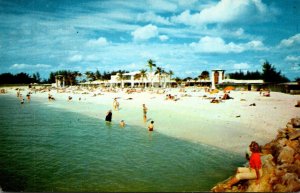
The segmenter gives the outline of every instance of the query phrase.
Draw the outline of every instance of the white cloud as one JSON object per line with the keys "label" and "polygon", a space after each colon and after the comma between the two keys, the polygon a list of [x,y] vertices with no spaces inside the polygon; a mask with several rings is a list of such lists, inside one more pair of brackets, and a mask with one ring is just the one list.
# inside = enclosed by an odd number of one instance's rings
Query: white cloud
{"label": "white cloud", "polygon": [[189,25],[194,25],[214,23],[226,23],[235,21],[240,20],[244,21],[248,21],[249,19],[253,19],[257,21],[267,19],[267,12],[270,16],[272,14],[271,11],[268,11],[266,5],[261,2],[261,0],[244,0],[240,1],[234,0],[221,0],[216,4],[204,9],[197,13],[191,14],[189,10],[186,10],[179,15],[172,17],[172,21]]}
{"label": "white cloud", "polygon": [[134,40],[138,41],[141,40],[146,40],[157,36],[158,34],[158,28],[155,26],[151,24],[148,25],[143,27],[138,28],[130,34],[133,36]]}
{"label": "white cloud", "polygon": [[287,56],[285,59],[285,61],[296,62],[300,61],[300,56]]}
{"label": "white cloud", "polygon": [[39,70],[37,69],[42,69],[51,68],[51,65],[43,64],[37,64],[33,65],[27,64],[14,64],[10,66],[10,69],[20,70],[29,69],[27,70],[31,69],[31,70],[35,69]]}
{"label": "white cloud", "polygon": [[243,36],[244,34],[244,29],[242,28],[237,29],[234,33],[235,35],[239,37],[239,36]]}
{"label": "white cloud", "polygon": [[280,42],[279,47],[290,47],[298,45],[300,45],[300,33],[297,34],[287,39],[284,39]]}
{"label": "white cloud", "polygon": [[241,70],[249,69],[250,67],[251,66],[247,63],[236,63],[238,64],[234,64],[233,67],[234,69]]}
{"label": "white cloud", "polygon": [[77,54],[75,55],[74,55],[70,57],[69,56],[69,61],[74,62],[78,62],[82,60],[83,59],[82,55]]}
{"label": "white cloud", "polygon": [[295,64],[291,66],[291,70],[298,71],[300,71],[300,64]]}
{"label": "white cloud", "polygon": [[169,22],[169,18],[165,18],[155,14],[156,13],[150,12],[145,12],[147,13],[138,14],[137,17],[137,21],[146,22],[162,24],[167,25],[171,25],[170,20]]}
{"label": "white cloud", "polygon": [[169,39],[170,38],[166,35],[160,35],[159,38],[161,41],[165,41]]}
{"label": "white cloud", "polygon": [[227,44],[226,43],[223,39],[219,37],[214,37],[206,36],[202,38],[196,43],[194,42],[190,44],[191,47],[195,49],[195,51],[209,53],[228,53],[232,52],[236,53],[240,53],[247,50],[262,50],[266,49],[261,41],[251,41],[247,43],[236,44],[232,42],[231,42]]}
{"label": "white cloud", "polygon": [[87,43],[88,46],[104,46],[108,45],[108,40],[107,42],[106,38],[102,37],[100,37],[97,39],[89,40]]}

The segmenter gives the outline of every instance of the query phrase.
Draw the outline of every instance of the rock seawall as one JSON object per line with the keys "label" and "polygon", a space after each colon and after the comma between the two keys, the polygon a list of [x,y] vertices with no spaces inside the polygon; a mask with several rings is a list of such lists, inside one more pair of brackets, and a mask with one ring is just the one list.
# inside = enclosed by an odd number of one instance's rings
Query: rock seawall
{"label": "rock seawall", "polygon": [[231,177],[225,181],[218,184],[210,191],[215,192],[296,192],[300,191],[300,118],[292,118],[290,122],[286,124],[286,128],[277,130],[279,131],[275,139],[261,147],[261,159],[263,163],[262,170],[263,168],[263,175],[260,179],[258,184],[256,184],[255,180],[247,180],[241,181],[230,188],[226,188],[226,182],[232,178]]}

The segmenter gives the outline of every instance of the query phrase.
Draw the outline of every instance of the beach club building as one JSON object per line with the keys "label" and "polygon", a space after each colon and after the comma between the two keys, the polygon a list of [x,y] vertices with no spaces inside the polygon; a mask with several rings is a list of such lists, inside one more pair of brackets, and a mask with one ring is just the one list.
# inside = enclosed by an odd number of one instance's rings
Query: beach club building
{"label": "beach club building", "polygon": [[211,84],[211,89],[216,89],[217,86],[219,89],[223,89],[228,86],[233,86],[234,88],[251,91],[252,90],[256,90],[261,88],[265,86],[264,81],[260,79],[254,80],[241,80],[226,78],[225,75],[225,70],[217,69],[213,70],[212,69]]}
{"label": "beach club building", "polygon": [[[155,72],[146,72],[144,77],[138,76],[140,73],[140,71],[129,72],[129,73],[111,75],[110,80],[101,80],[89,81],[79,84],[87,86],[90,85],[109,87],[133,88],[140,87],[159,87],[164,88],[176,86],[194,86],[207,87],[211,89],[223,89],[227,86],[232,86],[238,89],[247,90],[255,90],[266,87],[270,86],[262,80],[243,80],[231,79],[225,76],[225,70],[219,69],[212,69],[210,79],[206,79],[204,80],[200,79],[194,80],[193,79],[182,82],[180,85],[177,85],[176,81],[171,79],[171,75],[167,73],[155,74]],[[65,87],[65,77],[61,75],[57,75],[55,78],[56,82],[51,85],[54,87]]]}
{"label": "beach club building", "polygon": [[[158,74],[153,73],[155,72],[146,72],[145,77],[137,76],[141,71],[135,71],[133,72],[125,73],[121,75],[120,74],[112,75],[110,80],[97,80],[89,82],[81,83],[83,85],[101,85],[107,87],[119,87],[123,88],[127,87],[131,88],[138,87],[159,87],[164,88],[171,87],[177,84],[175,80],[172,80],[170,75],[166,73]],[[263,80],[241,80],[231,79],[225,76],[225,70],[219,69],[212,69],[210,79],[206,80],[188,80],[180,85],[183,86],[207,86],[212,89],[221,89],[227,86],[233,86],[240,89],[247,90],[254,90],[262,87],[264,84]],[[61,83],[58,79],[62,77],[58,77],[56,83]]]}
{"label": "beach club building", "polygon": [[120,87],[124,88],[125,87],[132,87],[130,88],[137,87],[143,85],[145,85],[145,87],[162,87],[164,88],[172,86],[170,85],[177,83],[173,80],[171,80],[171,76],[169,74],[165,73],[160,74],[160,75],[153,72],[146,72],[146,76],[144,77],[139,77],[136,75],[140,74],[140,71],[136,71],[134,72],[124,73],[121,79],[120,74],[112,75],[110,80],[108,82],[110,86],[115,87]]}

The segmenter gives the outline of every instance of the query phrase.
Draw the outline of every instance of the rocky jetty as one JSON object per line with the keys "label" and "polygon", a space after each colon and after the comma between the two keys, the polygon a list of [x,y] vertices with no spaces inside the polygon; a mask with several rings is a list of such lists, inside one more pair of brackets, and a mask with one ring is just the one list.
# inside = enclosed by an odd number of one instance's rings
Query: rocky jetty
{"label": "rocky jetty", "polygon": [[210,191],[215,192],[296,192],[300,191],[300,118],[292,118],[290,122],[286,124],[286,128],[277,130],[279,131],[275,139],[261,147],[261,159],[263,163],[263,175],[260,179],[259,184],[256,184],[255,180],[247,180],[241,181],[230,188],[226,188],[226,182],[232,178],[233,176],[225,181],[218,184]]}

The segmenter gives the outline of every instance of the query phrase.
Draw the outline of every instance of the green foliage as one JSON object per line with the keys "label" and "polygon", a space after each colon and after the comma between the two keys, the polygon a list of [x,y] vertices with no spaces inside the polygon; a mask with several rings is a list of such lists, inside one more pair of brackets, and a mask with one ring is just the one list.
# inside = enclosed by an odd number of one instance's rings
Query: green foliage
{"label": "green foliage", "polygon": [[198,77],[200,78],[198,79],[205,80],[209,79],[209,72],[207,71],[202,71],[202,72]]}
{"label": "green foliage", "polygon": [[77,84],[77,82],[76,78],[82,75],[77,71],[63,70],[59,70],[61,71],[51,72],[49,76],[48,83],[54,83],[55,81],[55,76],[59,75],[64,78],[65,82],[65,85],[72,85]]}
{"label": "green foliage", "polygon": [[192,77],[187,77],[182,80],[186,81],[189,81],[193,79]]}
{"label": "green foliage", "polygon": [[94,72],[88,71],[86,73],[85,71],[86,78],[89,80],[87,81],[92,81],[96,80],[96,77]]}
{"label": "green foliage", "polygon": [[155,68],[156,66],[157,65],[153,62],[156,62],[151,59],[150,58],[147,62],[147,64],[150,70],[151,73],[154,66]]}
{"label": "green foliage", "polygon": [[102,76],[100,72],[98,71],[100,70],[96,70],[95,75],[94,73],[95,77],[96,80],[101,80],[102,78]]}
{"label": "green foliage", "polygon": [[245,73],[241,71],[228,74],[231,79],[241,79],[248,80],[263,79],[265,83],[266,82],[278,83],[287,82],[290,80],[280,73],[282,72],[281,71],[277,72],[275,66],[272,66],[267,60],[262,66],[262,73],[257,71],[253,72],[250,72],[248,71]]}
{"label": "green foliage", "polygon": [[10,73],[6,73],[0,74],[0,84],[27,84],[34,83],[34,82],[38,83],[40,82],[40,78],[38,73],[37,73],[32,76],[29,75],[29,74],[22,72],[14,75]]}
{"label": "green foliage", "polygon": [[178,77],[177,77],[174,79],[177,84],[180,84],[182,81],[182,79]]}
{"label": "green foliage", "polygon": [[230,73],[228,74],[231,79],[235,79],[242,80],[242,79],[251,80],[262,79],[262,75],[261,73],[257,71],[253,72],[248,71],[245,73],[241,71],[233,73]]}
{"label": "green foliage", "polygon": [[109,72],[104,71],[103,74],[98,70],[94,71],[96,72],[88,71],[84,73],[86,77],[89,81],[100,80],[110,80],[111,76],[111,75],[115,75],[119,73],[124,74],[124,73],[128,73],[128,71],[122,70],[115,71]]}
{"label": "green foliage", "polygon": [[34,83],[40,83],[41,81],[40,75],[38,71],[37,73],[33,73],[32,78]]}
{"label": "green foliage", "polygon": [[265,82],[273,82],[277,83],[284,82],[288,82],[289,80],[283,75],[281,75],[281,71],[277,72],[275,66],[272,66],[267,60],[263,65],[263,70],[262,77]]}

